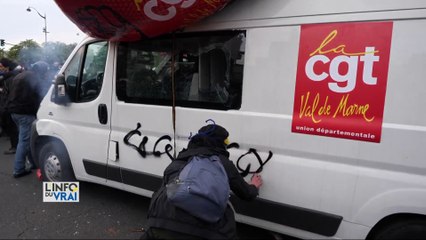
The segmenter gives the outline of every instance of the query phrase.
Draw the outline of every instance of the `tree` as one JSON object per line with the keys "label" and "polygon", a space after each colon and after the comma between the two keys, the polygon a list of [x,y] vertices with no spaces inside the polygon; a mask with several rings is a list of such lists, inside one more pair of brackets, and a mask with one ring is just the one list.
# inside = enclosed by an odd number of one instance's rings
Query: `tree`
{"label": "tree", "polygon": [[71,52],[75,48],[76,44],[67,44],[60,42],[47,42],[47,43],[43,45],[43,54],[44,58],[43,60],[50,64],[52,64],[56,62],[62,65],[68,57]]}
{"label": "tree", "polygon": [[29,67],[31,63],[33,63],[41,59],[42,55],[42,49],[38,43],[33,40],[27,40],[23,41],[18,44],[11,47],[7,54],[9,58],[18,62],[25,67]]}
{"label": "tree", "polygon": [[6,53],[4,50],[5,49],[0,49],[0,59],[4,57],[6,57],[7,54]]}
{"label": "tree", "polygon": [[46,62],[52,66],[56,61],[60,65],[62,65],[70,54],[77,44],[67,44],[60,42],[49,42],[45,43],[41,46],[33,40],[25,40],[14,46],[9,49],[9,51],[0,50],[0,57],[7,57],[19,63],[24,67],[29,68],[31,64],[41,60]]}

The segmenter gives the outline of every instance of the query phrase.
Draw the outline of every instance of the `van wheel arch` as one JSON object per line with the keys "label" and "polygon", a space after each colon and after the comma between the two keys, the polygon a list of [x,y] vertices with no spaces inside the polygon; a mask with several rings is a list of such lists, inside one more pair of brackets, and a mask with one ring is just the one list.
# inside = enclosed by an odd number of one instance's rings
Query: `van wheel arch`
{"label": "van wheel arch", "polygon": [[41,139],[36,146],[37,146],[38,165],[40,169],[42,174],[43,180],[48,181],[74,181],[76,180],[69,155],[67,150],[63,142],[55,138],[48,137]]}
{"label": "van wheel arch", "polygon": [[372,229],[369,233],[366,239],[370,240],[389,239],[426,239],[426,216],[417,214],[395,214],[386,217],[379,221]]}

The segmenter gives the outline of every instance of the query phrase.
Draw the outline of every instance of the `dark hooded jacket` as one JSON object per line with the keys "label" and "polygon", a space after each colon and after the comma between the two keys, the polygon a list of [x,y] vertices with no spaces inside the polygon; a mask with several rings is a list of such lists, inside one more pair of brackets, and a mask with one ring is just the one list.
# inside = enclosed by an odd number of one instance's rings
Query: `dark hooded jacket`
{"label": "dark hooded jacket", "polygon": [[9,95],[7,106],[7,111],[11,113],[27,115],[36,115],[39,105],[39,96],[37,92],[39,79],[38,75],[31,71],[25,71],[15,76],[12,85]]}
{"label": "dark hooded jacket", "polygon": [[198,134],[193,137],[189,143],[187,148],[180,152],[178,156],[165,170],[161,188],[156,192],[153,195],[148,213],[148,227],[165,229],[206,239],[236,239],[236,225],[233,211],[229,205],[228,205],[224,215],[217,223],[209,223],[199,219],[180,209],[168,202],[165,185],[172,179],[176,177],[189,159],[194,156],[199,155],[207,156],[216,155],[220,158],[228,177],[230,188],[235,195],[244,200],[253,200],[258,194],[258,189],[253,185],[248,184],[240,175],[236,167],[229,159],[229,154],[223,141],[228,137],[228,132],[222,127],[218,125],[207,125],[199,130]]}
{"label": "dark hooded jacket", "polygon": [[42,85],[45,80],[44,78],[48,68],[46,63],[40,61],[34,64],[31,70],[25,71],[15,76],[10,90],[7,106],[7,110],[11,113],[29,115],[36,115],[41,101],[44,96],[46,92],[42,87]]}
{"label": "dark hooded jacket", "polygon": [[18,65],[18,64],[6,58],[2,58],[0,61],[1,64],[9,69],[9,71],[2,74],[1,73],[0,80],[0,90],[1,88],[0,95],[0,115],[6,112],[6,108],[12,84],[12,82],[15,76],[21,72],[22,72],[22,70]]}

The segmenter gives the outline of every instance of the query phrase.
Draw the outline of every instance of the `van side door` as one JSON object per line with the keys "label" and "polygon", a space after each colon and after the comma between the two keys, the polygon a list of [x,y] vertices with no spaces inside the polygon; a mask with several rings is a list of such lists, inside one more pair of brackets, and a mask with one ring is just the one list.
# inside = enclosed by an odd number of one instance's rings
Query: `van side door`
{"label": "van side door", "polygon": [[[120,173],[126,190],[147,196],[151,196],[153,191],[157,190],[161,184],[163,171],[177,153],[187,146],[191,133],[195,133],[209,119],[218,120],[233,110],[239,109],[241,104],[242,78],[242,46],[245,38],[244,31],[221,31],[204,33],[185,33],[141,40],[136,42],[122,42],[118,43],[116,55],[115,90],[116,97],[112,104],[113,113],[111,119],[112,125],[111,142],[116,142],[119,157],[114,161],[108,162],[108,172],[112,171]],[[107,179],[114,178],[112,173]]]}
{"label": "van side door", "polygon": [[93,174],[96,172],[101,172],[105,175],[109,143],[110,125],[111,83],[103,79],[108,79],[112,70],[112,58],[108,57],[109,45],[107,41],[92,41],[82,46],[75,54],[66,66],[61,73],[65,76],[66,87],[69,103],[65,105],[57,105],[52,111],[56,120],[66,126],[66,131],[62,136],[65,145],[70,155],[74,171],[77,178],[101,183],[105,182],[106,177]]}

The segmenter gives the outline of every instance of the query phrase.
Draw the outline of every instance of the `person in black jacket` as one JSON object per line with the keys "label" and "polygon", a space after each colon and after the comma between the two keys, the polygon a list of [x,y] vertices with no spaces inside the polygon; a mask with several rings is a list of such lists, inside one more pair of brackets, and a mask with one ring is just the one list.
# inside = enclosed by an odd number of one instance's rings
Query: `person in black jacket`
{"label": "person in black jacket", "polygon": [[10,90],[14,77],[19,73],[23,71],[21,66],[15,62],[7,58],[2,58],[0,61],[0,67],[6,70],[1,74],[0,79],[0,108],[1,126],[3,130],[10,139],[11,146],[8,150],[4,151],[4,154],[15,154],[18,141],[18,129],[11,117],[11,114],[6,110],[6,106],[8,101]]}
{"label": "person in black jacket", "polygon": [[[31,173],[31,169],[36,169],[30,151],[30,139],[32,122],[36,119],[36,115],[44,92],[40,92],[42,82],[45,80],[48,69],[48,64],[41,61],[32,65],[32,69],[22,72],[14,77],[7,105],[7,109],[11,114],[14,121],[18,127],[19,135],[17,148],[15,156],[14,169],[13,176],[16,178],[24,176]],[[27,170],[25,165],[27,158],[30,164],[30,169]]]}
{"label": "person in black jacket", "polygon": [[198,134],[191,138],[187,148],[180,152],[177,158],[165,169],[164,173],[162,186],[153,195],[148,212],[148,216],[147,229],[140,239],[237,239],[237,234],[234,213],[229,204],[223,217],[217,223],[209,223],[195,217],[184,211],[176,207],[167,200],[166,185],[170,180],[175,178],[191,157],[199,155],[207,156],[212,155],[217,155],[220,159],[227,174],[230,187],[233,193],[238,197],[244,200],[254,200],[258,195],[258,191],[263,182],[260,175],[254,174],[249,184],[242,178],[234,164],[229,159],[229,153],[226,148],[229,134],[225,128],[215,124],[211,124],[203,127],[198,132]]}

